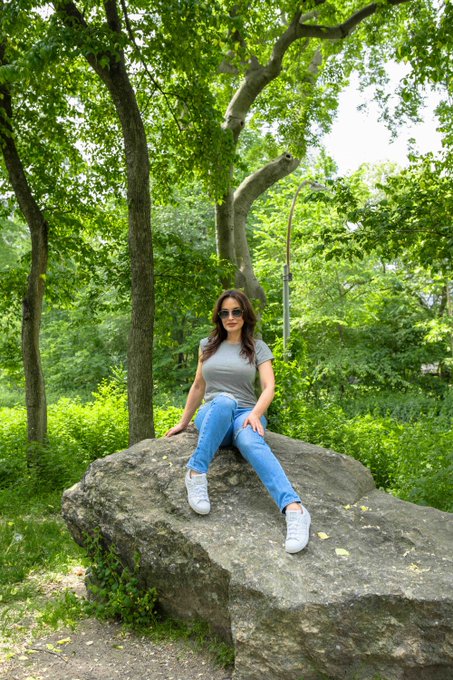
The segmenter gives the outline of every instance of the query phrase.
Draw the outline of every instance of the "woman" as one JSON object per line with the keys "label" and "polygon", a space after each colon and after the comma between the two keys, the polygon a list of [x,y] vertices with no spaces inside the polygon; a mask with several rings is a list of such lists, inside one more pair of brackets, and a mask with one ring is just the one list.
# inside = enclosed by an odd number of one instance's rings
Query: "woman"
{"label": "woman", "polygon": [[[165,434],[170,437],[186,429],[196,411],[205,400],[196,417],[195,424],[199,432],[198,444],[188,463],[185,481],[190,506],[197,514],[209,514],[210,508],[207,486],[207,473],[211,462],[219,446],[235,445],[252,466],[279,508],[285,514],[287,523],[286,552],[297,553],[306,546],[309,538],[310,514],[302,504],[278,461],[263,437],[266,424],[264,414],[271,403],[274,395],[274,375],[272,365],[273,355],[268,346],[261,340],[254,338],[256,316],[246,295],[237,290],[227,290],[219,297],[214,308],[212,320],[215,326],[209,337],[201,340],[199,361],[195,379],[190,389],[181,421]],[[256,368],[259,373],[261,393],[257,401],[254,391]]]}

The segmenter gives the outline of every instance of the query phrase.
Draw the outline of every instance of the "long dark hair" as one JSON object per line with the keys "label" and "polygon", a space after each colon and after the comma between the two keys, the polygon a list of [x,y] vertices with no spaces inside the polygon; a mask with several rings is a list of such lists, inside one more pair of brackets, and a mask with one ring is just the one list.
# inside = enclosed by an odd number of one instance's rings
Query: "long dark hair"
{"label": "long dark hair", "polygon": [[254,332],[257,319],[252,306],[247,296],[242,292],[235,289],[223,291],[215,304],[212,316],[212,322],[215,326],[209,336],[208,343],[202,353],[201,362],[205,361],[216,352],[220,345],[227,337],[227,332],[219,316],[219,312],[225,299],[228,298],[234,298],[243,312],[242,316],[244,323],[241,332],[241,354],[248,359],[250,363],[254,363],[255,357],[255,347]]}

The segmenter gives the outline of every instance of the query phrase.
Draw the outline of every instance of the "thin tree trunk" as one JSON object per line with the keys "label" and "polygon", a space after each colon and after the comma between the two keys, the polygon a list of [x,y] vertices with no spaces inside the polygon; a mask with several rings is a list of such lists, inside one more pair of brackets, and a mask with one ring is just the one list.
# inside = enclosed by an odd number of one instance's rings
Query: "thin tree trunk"
{"label": "thin tree trunk", "polygon": [[[450,322],[453,318],[453,303],[452,296],[450,288],[451,284],[448,279],[446,282],[446,298],[447,302],[446,307],[447,311],[447,315]],[[453,360],[453,332],[450,332],[450,345],[451,357]]]}
{"label": "thin tree trunk", "polygon": [[[28,463],[29,467],[38,465],[34,443],[45,443],[47,438],[47,411],[45,386],[40,353],[40,330],[48,256],[48,224],[35,200],[29,185],[16,147],[12,125],[12,107],[11,96],[7,87],[3,85],[0,89],[0,119],[2,123],[0,130],[0,139],[5,166],[18,203],[30,230],[32,262],[25,294],[23,300],[22,329],[22,353],[25,377],[28,438],[31,445],[28,450]],[[1,44],[0,49],[0,63],[4,64],[4,59],[6,44]]]}
{"label": "thin tree trunk", "polygon": [[[153,254],[151,224],[151,201],[149,179],[149,160],[146,134],[134,91],[128,75],[123,52],[110,53],[107,46],[103,56],[108,59],[108,67],[102,66],[98,54],[89,53],[85,55],[88,62],[107,87],[112,98],[122,129],[126,166],[129,233],[128,237],[131,268],[131,322],[128,350],[129,444],[154,436],[152,356],[153,352],[154,296]],[[56,3],[57,12],[66,26],[86,32],[89,40],[89,26],[73,1]],[[104,6],[108,27],[111,31],[123,35],[116,0],[105,0]]]}
{"label": "thin tree trunk", "polygon": [[154,304],[154,278],[151,221],[151,201],[149,181],[149,161],[146,134],[133,90],[124,69],[112,67],[110,73],[109,87],[122,127],[126,160],[128,212],[129,228],[128,238],[131,269],[131,323],[128,350],[129,441],[132,444],[149,437],[154,437],[153,410],[153,378],[152,371]]}

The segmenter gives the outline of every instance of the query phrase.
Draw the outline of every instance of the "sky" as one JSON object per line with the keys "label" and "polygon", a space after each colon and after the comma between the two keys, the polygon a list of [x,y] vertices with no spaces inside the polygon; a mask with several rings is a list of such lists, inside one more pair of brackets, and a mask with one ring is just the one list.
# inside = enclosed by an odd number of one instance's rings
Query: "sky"
{"label": "sky", "polygon": [[[393,161],[402,166],[407,165],[408,141],[411,137],[416,140],[415,149],[422,153],[441,150],[441,136],[436,131],[436,119],[433,112],[438,96],[434,94],[427,96],[427,108],[422,112],[423,122],[402,128],[397,137],[393,142],[384,122],[379,122],[379,106],[373,102],[371,88],[363,92],[358,91],[358,78],[351,78],[351,85],[341,94],[338,114],[330,133],[324,137],[323,143],[328,154],[337,162],[339,175],[355,171],[363,162],[378,163],[385,161]],[[400,73],[396,65],[392,68],[391,81],[396,88]],[[365,101],[369,102],[367,111],[358,111],[356,107]]]}

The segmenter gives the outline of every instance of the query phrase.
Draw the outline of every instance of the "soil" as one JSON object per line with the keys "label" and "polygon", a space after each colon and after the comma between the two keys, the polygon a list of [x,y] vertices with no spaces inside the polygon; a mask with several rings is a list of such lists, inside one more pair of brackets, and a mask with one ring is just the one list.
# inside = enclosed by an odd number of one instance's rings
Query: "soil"
{"label": "soil", "polygon": [[49,636],[33,642],[0,669],[0,677],[9,680],[231,680],[231,672],[217,667],[207,654],[196,652],[183,642],[153,642],[147,638],[124,632],[119,624],[100,622],[94,619],[87,619],[79,624],[75,632],[70,630],[61,630]]}
{"label": "soil", "polygon": [[[232,671],[219,667],[207,650],[194,650],[187,641],[164,640],[154,641],[147,637],[126,630],[119,624],[99,621],[92,617],[79,622],[75,630],[61,629],[40,639],[30,636],[15,646],[14,657],[0,665],[0,679],[5,680],[231,680]],[[70,578],[71,582],[60,583],[58,589],[69,586],[80,595],[84,592],[82,570],[74,572]]]}

